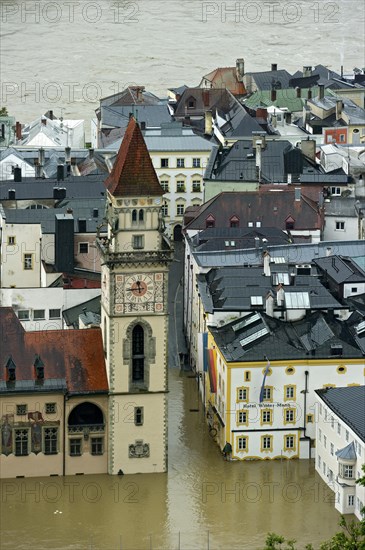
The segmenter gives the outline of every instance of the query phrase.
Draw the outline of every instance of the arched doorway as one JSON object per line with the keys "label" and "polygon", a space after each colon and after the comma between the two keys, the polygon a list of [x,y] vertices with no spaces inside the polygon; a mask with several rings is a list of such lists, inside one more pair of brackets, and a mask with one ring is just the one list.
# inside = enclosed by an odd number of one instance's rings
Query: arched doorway
{"label": "arched doorway", "polygon": [[173,236],[173,240],[179,242],[181,242],[183,239],[182,230],[182,226],[179,224],[174,227]]}

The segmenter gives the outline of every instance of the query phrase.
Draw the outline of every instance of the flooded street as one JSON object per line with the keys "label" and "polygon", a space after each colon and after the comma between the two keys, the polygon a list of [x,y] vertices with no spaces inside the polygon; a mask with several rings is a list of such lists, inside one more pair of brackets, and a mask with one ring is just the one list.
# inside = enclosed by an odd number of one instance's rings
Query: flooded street
{"label": "flooded street", "polygon": [[197,393],[195,380],[175,367],[169,371],[170,384],[169,405],[169,470],[167,474],[155,474],[112,477],[108,475],[18,479],[1,481],[1,550],[86,549],[121,549],[125,550],[160,549],[258,549],[263,547],[266,532],[273,531],[298,540],[298,548],[302,549],[307,542],[318,543],[330,537],[337,529],[339,517],[331,501],[333,494],[328,491],[314,470],[314,461],[276,461],[233,463],[223,461],[203,422],[203,412],[189,411],[197,408]]}

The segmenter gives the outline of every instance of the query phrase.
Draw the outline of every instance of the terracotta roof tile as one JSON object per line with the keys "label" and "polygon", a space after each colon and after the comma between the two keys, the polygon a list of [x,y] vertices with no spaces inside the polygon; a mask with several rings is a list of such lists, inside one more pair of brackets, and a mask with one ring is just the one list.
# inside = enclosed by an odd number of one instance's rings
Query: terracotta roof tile
{"label": "terracotta roof tile", "polygon": [[0,308],[0,380],[7,380],[6,363],[10,354],[16,366],[16,381],[35,380],[34,365],[35,354],[39,355],[44,365],[44,380],[61,379],[66,379],[68,391],[77,393],[92,392],[108,392],[108,385],[101,333],[100,329],[35,331],[25,331],[12,308]]}
{"label": "terracotta roof tile", "polygon": [[111,194],[115,196],[125,196],[129,197],[144,196],[162,196],[164,192],[160,184],[149,154],[141,131],[134,117],[131,117],[120,148],[112,170],[109,176],[105,181],[105,185]]}

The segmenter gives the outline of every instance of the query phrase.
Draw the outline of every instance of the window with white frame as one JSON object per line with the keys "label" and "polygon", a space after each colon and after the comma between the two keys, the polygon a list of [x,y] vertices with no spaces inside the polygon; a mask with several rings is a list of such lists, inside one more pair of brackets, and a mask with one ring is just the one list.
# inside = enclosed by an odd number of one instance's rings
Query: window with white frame
{"label": "window with white frame", "polygon": [[89,250],[89,243],[85,242],[81,243],[79,243],[79,253],[82,254],[88,254]]}
{"label": "window with white frame", "polygon": [[33,310],[33,319],[36,320],[44,320],[45,318],[45,311],[44,309],[40,310],[36,309],[38,310]]}
{"label": "window with white frame", "polygon": [[166,192],[170,191],[169,190],[169,181],[167,180],[161,180],[160,182],[162,189]]}
{"label": "window with white frame", "polygon": [[354,506],[355,500],[353,499],[355,499],[354,495],[348,495],[348,506]]}
{"label": "window with white frame", "polygon": [[344,479],[353,479],[353,465],[344,464],[340,463],[339,466],[339,475]]}
{"label": "window with white frame", "polygon": [[295,410],[293,409],[286,409],[285,412],[285,422],[287,423],[291,423],[295,422]]}
{"label": "window with white frame", "polygon": [[272,450],[272,436],[262,436],[262,449],[265,450]]}
{"label": "window with white frame", "polygon": [[293,399],[294,397],[295,391],[294,386],[286,386],[286,390],[285,395],[286,399]]}
{"label": "window with white frame", "polygon": [[263,390],[263,400],[270,400],[272,397],[272,389],[271,387],[267,387],[265,386]]}
{"label": "window with white frame", "polygon": [[15,455],[18,456],[27,456],[29,453],[29,430],[27,429],[15,429],[14,431],[15,445]]}
{"label": "window with white frame", "polygon": [[176,185],[176,191],[179,192],[185,192],[185,181],[183,180],[177,180]]}
{"label": "window with white frame", "polygon": [[290,449],[294,449],[295,447],[295,436],[291,435],[286,435],[285,438],[285,449],[289,450]]}
{"label": "window with white frame", "polygon": [[184,204],[178,203],[176,206],[177,217],[178,216],[182,216],[184,213]]}
{"label": "window with white frame", "polygon": [[333,457],[334,453],[334,445],[332,442],[330,445],[330,453]]}
{"label": "window with white frame", "polygon": [[341,435],[341,425],[338,421],[337,426],[337,431],[338,435]]}
{"label": "window with white frame", "polygon": [[335,230],[338,231],[344,231],[345,229],[345,222],[343,221],[336,221],[335,224]]}
{"label": "window with white frame", "polygon": [[196,168],[200,168],[201,166],[201,159],[199,158],[193,158],[193,167]]}
{"label": "window with white frame", "polygon": [[30,319],[30,314],[29,310],[18,310],[17,314],[19,319],[20,320],[25,321]]}
{"label": "window with white frame", "polygon": [[341,189],[342,188],[333,186],[332,188],[331,186],[331,195],[336,196],[340,196],[341,194]]}
{"label": "window with white frame", "polygon": [[324,434],[323,439],[323,444],[326,449],[327,447],[327,438]]}
{"label": "window with white frame", "polygon": [[199,180],[193,180],[192,183],[192,192],[200,192],[201,190],[201,181]]}
{"label": "window with white frame", "polygon": [[162,206],[162,214],[164,217],[168,217],[169,213],[168,207],[167,203],[164,203]]}
{"label": "window with white frame", "polygon": [[91,440],[91,454],[94,456],[102,455],[103,453],[103,438],[101,437],[92,437]]}
{"label": "window with white frame", "polygon": [[248,415],[247,411],[238,411],[238,423],[241,424],[246,424],[248,420]]}
{"label": "window with white frame", "polygon": [[8,236],[7,241],[7,245],[10,246],[14,246],[16,243],[16,237],[14,236]]}
{"label": "window with white frame", "polygon": [[238,388],[237,393],[237,397],[238,401],[247,401],[248,399],[248,389],[246,388]]}
{"label": "window with white frame", "polygon": [[29,253],[25,253],[23,256],[23,266],[24,270],[32,270],[33,268],[33,254]]}
{"label": "window with white frame", "polygon": [[50,309],[49,312],[49,319],[60,319],[61,315],[61,310],[59,309]]}
{"label": "window with white frame", "polygon": [[263,424],[267,423],[271,423],[272,421],[272,414],[271,410],[263,410],[262,413],[262,422]]}
{"label": "window with white frame", "polygon": [[184,168],[185,164],[185,159],[183,158],[177,158],[176,167],[179,168]]}
{"label": "window with white frame", "polygon": [[162,158],[160,159],[161,161],[161,168],[168,168],[169,164],[169,159],[167,158]]}
{"label": "window with white frame", "polygon": [[48,427],[43,429],[43,442],[44,454],[48,455],[57,454],[58,431],[58,427]]}

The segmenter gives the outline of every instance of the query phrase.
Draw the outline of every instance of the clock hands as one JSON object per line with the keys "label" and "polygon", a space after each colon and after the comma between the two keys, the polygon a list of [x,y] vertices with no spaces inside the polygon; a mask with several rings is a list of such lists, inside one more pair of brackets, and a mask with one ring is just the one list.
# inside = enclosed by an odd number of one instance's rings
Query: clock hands
{"label": "clock hands", "polygon": [[136,292],[141,293],[142,291],[141,283],[138,279],[135,284],[137,285],[137,288],[133,287],[125,290],[129,291],[138,291]]}

